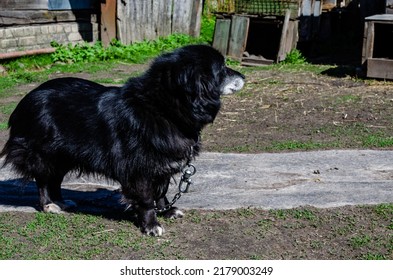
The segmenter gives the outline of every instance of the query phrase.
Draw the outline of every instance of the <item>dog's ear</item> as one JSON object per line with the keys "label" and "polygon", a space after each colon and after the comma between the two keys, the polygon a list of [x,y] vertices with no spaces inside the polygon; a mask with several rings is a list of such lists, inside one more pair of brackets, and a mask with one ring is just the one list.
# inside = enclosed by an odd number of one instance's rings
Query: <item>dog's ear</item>
{"label": "dog's ear", "polygon": [[204,89],[201,73],[194,67],[190,65],[183,65],[176,69],[174,74],[175,82],[176,86],[180,93],[186,93],[190,97],[194,99],[202,94]]}
{"label": "dog's ear", "polygon": [[215,99],[219,97],[219,86],[217,83],[216,78],[210,69],[201,69],[197,66],[193,64],[184,65],[176,70],[175,72],[176,79],[175,83],[182,94],[186,94],[193,100],[198,99],[211,98]]}

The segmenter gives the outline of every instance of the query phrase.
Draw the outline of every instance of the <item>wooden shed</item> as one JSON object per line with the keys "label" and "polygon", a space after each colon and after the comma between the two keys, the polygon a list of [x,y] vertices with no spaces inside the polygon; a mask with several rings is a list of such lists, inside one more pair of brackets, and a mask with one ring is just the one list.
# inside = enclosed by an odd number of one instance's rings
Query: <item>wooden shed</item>
{"label": "wooden shed", "polygon": [[368,17],[365,20],[365,25],[362,58],[362,63],[366,71],[366,76],[372,78],[393,79],[393,14],[381,14]]}
{"label": "wooden shed", "polygon": [[[284,60],[289,52],[296,47],[299,38],[299,34],[309,33],[314,32],[312,28],[312,21],[320,15],[322,9],[321,0],[232,0],[231,10],[227,11],[217,11],[218,18],[216,24],[213,45],[223,53],[237,60],[241,60],[243,65],[250,65],[269,64]],[[303,29],[299,31],[299,22],[302,16],[303,23],[308,23],[302,25]]]}

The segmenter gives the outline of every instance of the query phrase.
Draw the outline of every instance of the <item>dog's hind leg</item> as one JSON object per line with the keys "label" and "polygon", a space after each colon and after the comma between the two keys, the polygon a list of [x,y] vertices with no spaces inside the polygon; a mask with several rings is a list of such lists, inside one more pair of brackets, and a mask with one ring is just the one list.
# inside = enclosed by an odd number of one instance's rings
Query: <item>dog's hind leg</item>
{"label": "dog's hind leg", "polygon": [[62,212],[61,207],[60,207],[53,202],[50,196],[49,191],[49,179],[44,177],[45,176],[37,176],[35,179],[37,187],[39,192],[40,202],[40,206],[42,210],[42,211],[46,212],[55,213],[60,213]]}
{"label": "dog's hind leg", "polygon": [[61,193],[61,184],[63,180],[64,175],[53,175],[49,177],[43,176],[36,176],[36,182],[39,192],[41,209],[45,212],[56,213],[60,213],[64,210],[71,208],[76,207],[76,205],[73,201],[69,200],[63,200]]}

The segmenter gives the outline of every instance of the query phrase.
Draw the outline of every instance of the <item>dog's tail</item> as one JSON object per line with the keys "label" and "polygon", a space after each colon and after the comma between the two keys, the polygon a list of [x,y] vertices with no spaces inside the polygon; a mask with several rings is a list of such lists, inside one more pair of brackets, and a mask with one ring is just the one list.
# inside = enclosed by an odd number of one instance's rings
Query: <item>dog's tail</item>
{"label": "dog's tail", "polygon": [[5,157],[3,164],[1,167],[2,168],[8,165],[11,165],[13,170],[24,178],[28,179],[32,179],[38,170],[45,170],[45,167],[41,158],[30,149],[29,150],[28,144],[24,138],[15,137],[8,140],[3,149],[0,153],[0,157]]}

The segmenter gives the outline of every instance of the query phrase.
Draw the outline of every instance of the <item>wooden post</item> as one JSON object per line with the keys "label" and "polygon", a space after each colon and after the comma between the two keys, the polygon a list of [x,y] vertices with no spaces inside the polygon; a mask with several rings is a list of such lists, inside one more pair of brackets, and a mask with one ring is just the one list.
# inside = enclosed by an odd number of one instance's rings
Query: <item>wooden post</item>
{"label": "wooden post", "polygon": [[[292,40],[288,40],[288,29],[291,12],[288,8],[288,10],[286,10],[281,36],[278,53],[276,62],[284,61],[288,52],[288,48],[290,52],[290,50],[292,46]],[[287,45],[289,42],[290,44],[289,49]]]}
{"label": "wooden post", "polygon": [[241,60],[246,47],[249,27],[249,21],[250,21],[248,17],[240,16],[232,16],[232,22],[231,26],[229,43],[228,50],[228,56],[232,58],[237,60]]}
{"label": "wooden post", "polygon": [[111,40],[116,38],[116,4],[117,0],[105,0],[105,2],[101,2],[101,40],[104,46],[108,46],[111,41]]}
{"label": "wooden post", "polygon": [[363,40],[362,57],[362,65],[364,65],[366,63],[367,59],[372,57],[374,44],[373,45],[374,39],[374,22],[370,21],[365,21],[364,36]]}
{"label": "wooden post", "polygon": [[220,51],[225,57],[227,55],[229,38],[230,33],[231,21],[230,19],[216,19],[214,35],[213,43],[213,47]]}

